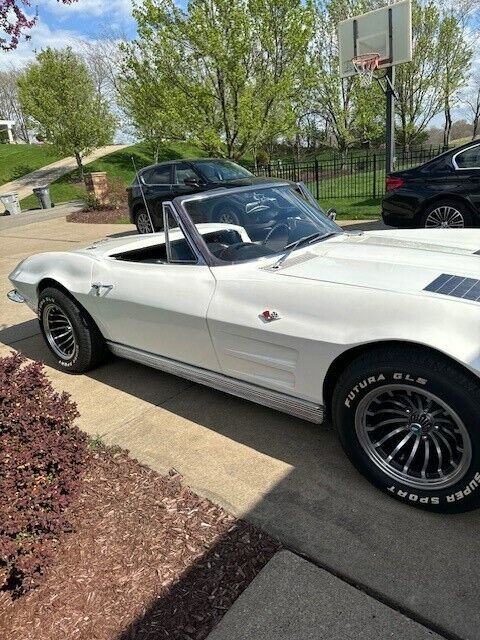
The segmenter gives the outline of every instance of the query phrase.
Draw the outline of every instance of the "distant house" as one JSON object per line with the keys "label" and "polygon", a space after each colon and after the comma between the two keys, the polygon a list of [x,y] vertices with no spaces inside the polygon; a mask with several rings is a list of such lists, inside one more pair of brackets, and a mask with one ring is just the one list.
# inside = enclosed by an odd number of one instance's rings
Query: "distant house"
{"label": "distant house", "polygon": [[16,141],[15,140],[13,134],[13,128],[15,125],[15,121],[7,120],[0,120],[0,131],[4,131],[6,128],[9,143],[12,144]]}

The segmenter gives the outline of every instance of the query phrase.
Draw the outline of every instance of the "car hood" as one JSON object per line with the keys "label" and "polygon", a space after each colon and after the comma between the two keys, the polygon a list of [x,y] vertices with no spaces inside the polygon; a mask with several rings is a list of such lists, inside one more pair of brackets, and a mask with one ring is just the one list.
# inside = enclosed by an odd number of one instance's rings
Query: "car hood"
{"label": "car hood", "polygon": [[480,230],[457,230],[440,229],[436,230],[415,230],[364,232],[359,233],[349,232],[331,238],[291,255],[277,272],[280,276],[340,283],[349,285],[394,291],[420,291],[442,274],[449,274],[480,279]]}

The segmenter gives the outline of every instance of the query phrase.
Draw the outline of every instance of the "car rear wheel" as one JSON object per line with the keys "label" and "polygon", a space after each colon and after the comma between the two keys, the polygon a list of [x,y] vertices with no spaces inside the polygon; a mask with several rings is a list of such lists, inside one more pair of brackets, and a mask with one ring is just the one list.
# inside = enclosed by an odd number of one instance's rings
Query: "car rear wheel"
{"label": "car rear wheel", "polygon": [[140,234],[145,234],[153,232],[152,225],[150,221],[150,217],[145,209],[140,209],[135,215],[135,222],[137,229]]}
{"label": "car rear wheel", "polygon": [[41,292],[39,300],[38,313],[41,330],[47,345],[61,368],[73,373],[82,373],[102,364],[108,356],[108,350],[102,335],[89,315],[77,304],[60,290],[50,287]]}
{"label": "car rear wheel", "polygon": [[421,227],[428,228],[463,228],[471,226],[472,221],[471,216],[464,205],[455,201],[444,200],[431,205],[424,213],[421,218]]}
{"label": "car rear wheel", "polygon": [[480,385],[458,367],[426,351],[405,346],[405,348],[379,348],[360,356],[347,367],[338,380],[333,397],[332,414],[343,448],[356,468],[379,488],[397,499],[412,505],[439,512],[461,512],[480,506],[480,434],[477,417],[480,411]]}
{"label": "car rear wheel", "polygon": [[233,208],[223,207],[217,210],[214,214],[213,218],[215,222],[240,226],[242,225],[239,214]]}

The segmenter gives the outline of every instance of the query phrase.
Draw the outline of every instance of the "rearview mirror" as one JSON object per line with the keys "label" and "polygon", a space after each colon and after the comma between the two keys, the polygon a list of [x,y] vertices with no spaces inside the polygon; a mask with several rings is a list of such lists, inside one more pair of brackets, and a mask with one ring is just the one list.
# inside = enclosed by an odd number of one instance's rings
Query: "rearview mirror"
{"label": "rearview mirror", "polygon": [[326,213],[326,215],[330,220],[335,221],[337,216],[337,212],[335,208],[330,208]]}

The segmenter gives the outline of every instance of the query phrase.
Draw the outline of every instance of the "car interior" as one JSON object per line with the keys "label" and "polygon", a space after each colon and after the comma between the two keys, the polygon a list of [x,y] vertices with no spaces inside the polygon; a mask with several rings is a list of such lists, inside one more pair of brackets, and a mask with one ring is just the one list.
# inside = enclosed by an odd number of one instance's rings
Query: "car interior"
{"label": "car interior", "polygon": [[[187,202],[186,208],[194,223],[212,222],[212,218],[222,219],[222,212],[233,211],[251,240],[247,241],[233,228],[201,234],[212,255],[227,263],[247,261],[276,254],[299,239],[323,231],[329,231],[329,221],[314,211],[309,204],[305,202],[300,194],[293,195],[289,189],[283,192],[278,189],[265,189],[257,192],[247,191],[242,193],[230,194],[214,199]],[[113,255],[118,260],[148,263],[168,263],[166,244],[157,245]],[[184,237],[170,241],[171,260],[177,262],[196,263],[196,256],[188,241]],[[173,219],[170,228],[178,225]],[[211,215],[213,205],[215,214]]]}

